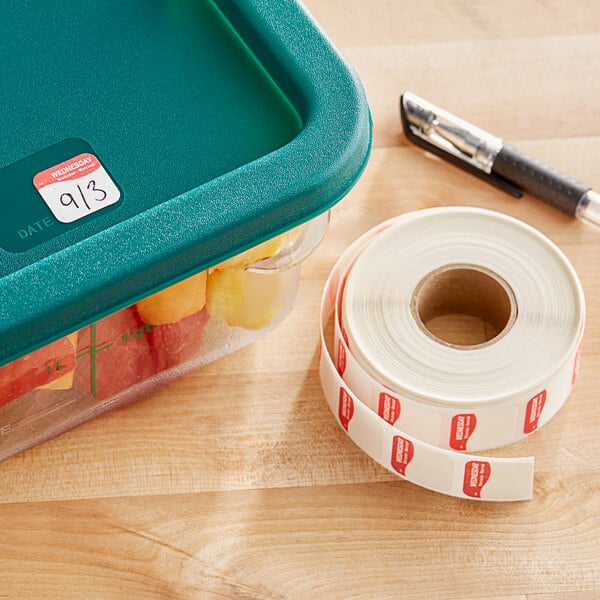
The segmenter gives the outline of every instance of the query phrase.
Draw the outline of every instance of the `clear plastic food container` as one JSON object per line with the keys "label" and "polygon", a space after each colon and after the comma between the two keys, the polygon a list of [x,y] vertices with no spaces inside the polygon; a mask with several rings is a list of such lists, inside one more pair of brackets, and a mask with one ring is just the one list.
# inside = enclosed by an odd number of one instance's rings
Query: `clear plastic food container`
{"label": "clear plastic food container", "polygon": [[173,379],[255,340],[283,319],[294,302],[302,262],[326,233],[329,208],[342,198],[357,179],[368,157],[371,130],[368,108],[359,81],[299,4],[285,0],[172,1],[122,4],[113,0],[82,8],[55,0],[30,8],[14,0],[4,6],[0,34],[5,41],[0,72],[3,81],[0,150],[0,288],[0,461],[107,411],[130,402]]}

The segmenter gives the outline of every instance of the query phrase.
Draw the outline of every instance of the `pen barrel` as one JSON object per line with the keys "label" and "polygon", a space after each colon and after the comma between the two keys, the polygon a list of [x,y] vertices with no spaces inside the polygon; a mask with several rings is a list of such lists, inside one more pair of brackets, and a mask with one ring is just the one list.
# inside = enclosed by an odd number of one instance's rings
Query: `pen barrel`
{"label": "pen barrel", "polygon": [[569,176],[520,151],[507,143],[499,152],[493,164],[493,172],[509,181],[526,192],[550,204],[569,215],[575,217],[579,203],[590,188],[584,184]]}

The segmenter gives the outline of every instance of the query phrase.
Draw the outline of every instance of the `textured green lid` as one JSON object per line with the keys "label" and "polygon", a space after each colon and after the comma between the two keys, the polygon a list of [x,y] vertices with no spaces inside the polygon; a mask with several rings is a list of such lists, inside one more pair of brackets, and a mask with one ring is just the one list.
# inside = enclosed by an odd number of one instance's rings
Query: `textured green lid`
{"label": "textured green lid", "polygon": [[60,0],[32,3],[9,0],[3,3],[0,29],[0,208],[0,365],[14,359],[183,278],[322,213],[343,197],[359,176],[369,153],[371,129],[368,108],[359,81],[299,4],[289,0],[143,0],[66,3]]}

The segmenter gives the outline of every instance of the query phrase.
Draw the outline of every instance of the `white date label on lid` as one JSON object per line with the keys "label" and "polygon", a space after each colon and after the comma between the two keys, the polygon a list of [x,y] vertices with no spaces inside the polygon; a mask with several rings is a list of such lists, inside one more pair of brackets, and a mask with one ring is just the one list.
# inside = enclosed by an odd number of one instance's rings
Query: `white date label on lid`
{"label": "white date label on lid", "polygon": [[89,153],[84,153],[70,159],[36,174],[33,179],[33,184],[56,219],[63,223],[71,223],[118,202],[121,196],[121,192],[97,157]]}

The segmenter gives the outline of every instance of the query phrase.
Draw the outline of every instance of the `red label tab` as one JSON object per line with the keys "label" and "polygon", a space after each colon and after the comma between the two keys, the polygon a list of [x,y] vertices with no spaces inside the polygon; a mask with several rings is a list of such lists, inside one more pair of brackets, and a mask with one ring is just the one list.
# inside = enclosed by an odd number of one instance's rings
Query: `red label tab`
{"label": "red label tab", "polygon": [[399,399],[385,392],[380,392],[379,397],[378,412],[379,416],[392,425],[396,422],[400,415],[401,409],[401,405]]}
{"label": "red label tab", "polygon": [[468,461],[465,465],[463,487],[464,494],[470,497],[479,498],[481,497],[481,490],[490,478],[491,472],[491,466],[489,462],[483,461]]}
{"label": "red label tab", "polygon": [[349,423],[353,416],[354,410],[353,400],[344,387],[340,387],[339,398],[338,414],[341,424],[347,432]]}
{"label": "red label tab", "polygon": [[345,343],[348,348],[350,347],[349,343],[349,339],[347,333],[345,329],[341,328],[341,334]]}
{"label": "red label tab", "polygon": [[528,434],[537,429],[539,419],[545,404],[546,398],[546,389],[531,398],[527,404],[524,426],[524,433]]}
{"label": "red label tab", "polygon": [[78,178],[101,167],[97,158],[93,155],[88,153],[84,153],[38,173],[35,176],[33,180],[34,186],[39,190],[44,187],[52,184]]}
{"label": "red label tab", "polygon": [[392,446],[391,464],[395,471],[405,477],[406,468],[412,460],[414,456],[414,446],[412,442],[400,436],[394,436]]}
{"label": "red label tab", "polygon": [[476,415],[468,412],[463,414],[458,414],[453,416],[451,423],[451,428],[449,444],[450,447],[455,450],[462,451],[466,450],[468,440],[474,431],[476,426]]}
{"label": "red label tab", "polygon": [[338,373],[342,376],[345,370],[346,366],[346,351],[343,343],[341,339],[338,342],[337,366]]}

